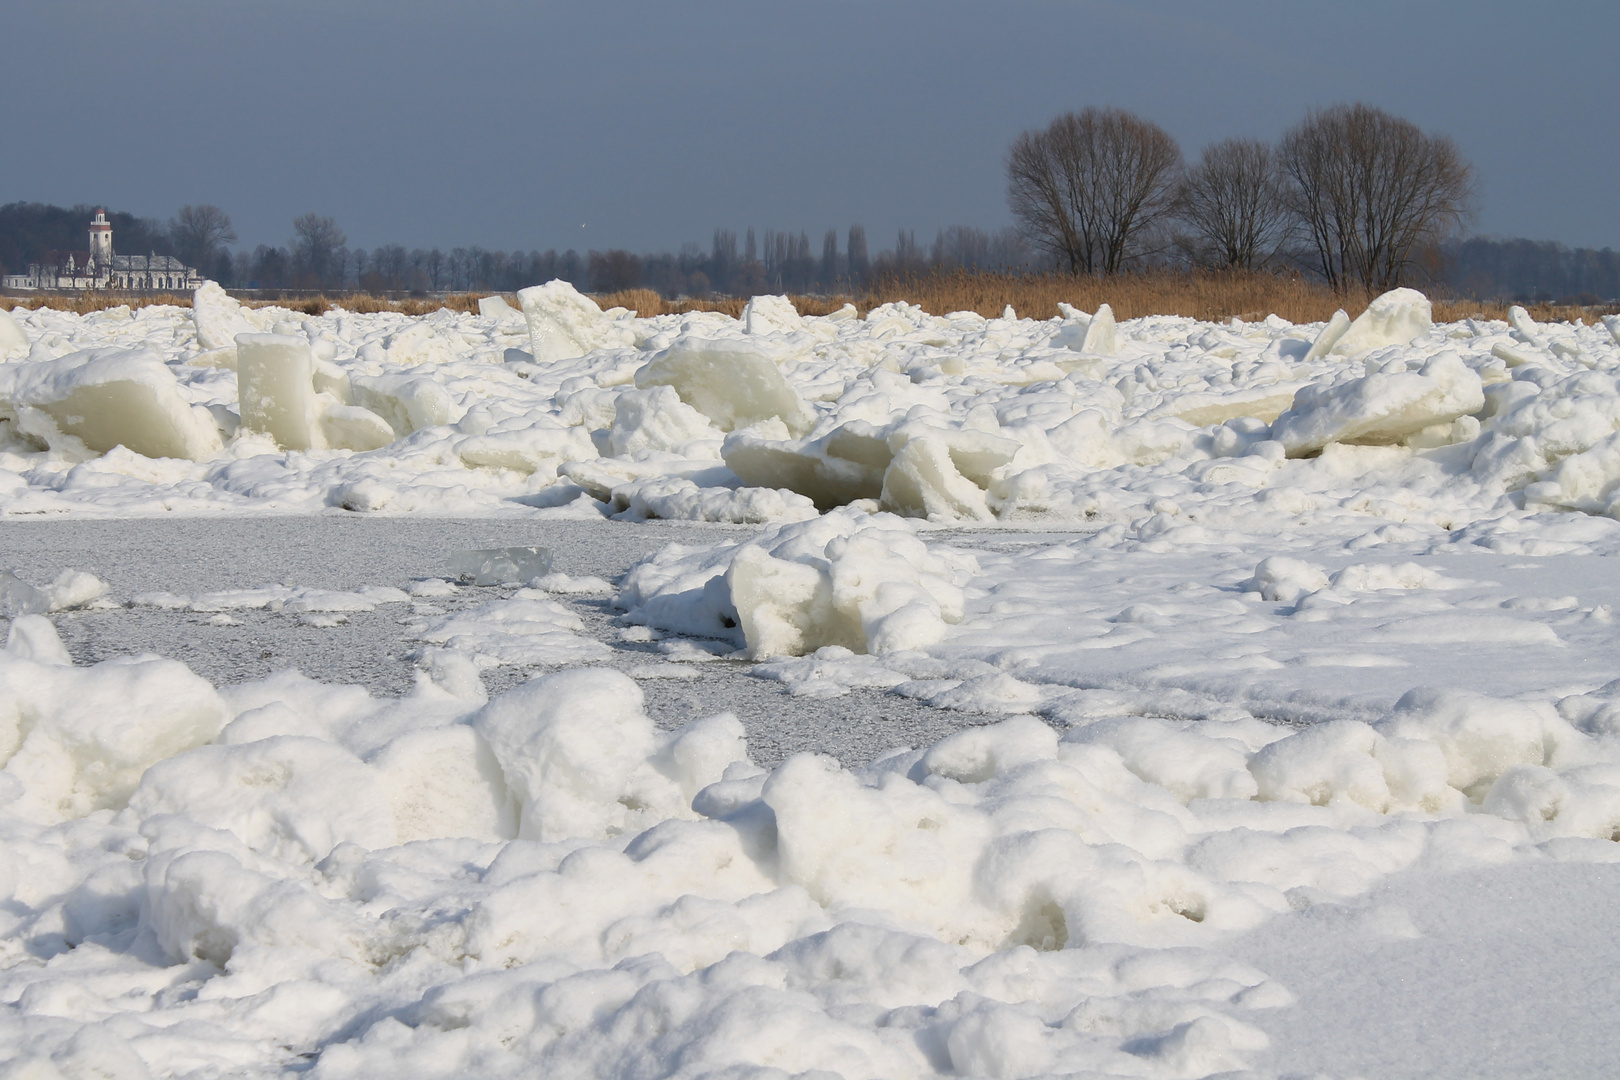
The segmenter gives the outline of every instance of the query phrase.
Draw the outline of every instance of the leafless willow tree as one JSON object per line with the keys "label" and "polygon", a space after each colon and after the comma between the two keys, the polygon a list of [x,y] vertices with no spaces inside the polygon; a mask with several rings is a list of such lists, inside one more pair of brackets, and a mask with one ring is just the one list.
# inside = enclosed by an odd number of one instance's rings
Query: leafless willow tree
{"label": "leafless willow tree", "polygon": [[1143,253],[1143,241],[1174,209],[1176,184],[1183,160],[1176,142],[1159,126],[1122,110],[1091,108],[1057,117],[1046,129],[1023,132],[1014,142],[1008,158],[1009,205],[1034,244],[1050,252],[1073,273],[1115,274],[1133,257]]}
{"label": "leafless willow tree", "polygon": [[300,269],[318,285],[325,285],[334,278],[334,269],[341,271],[341,267],[334,267],[336,253],[348,242],[333,217],[318,215],[312,212],[294,219],[293,256]]}
{"label": "leafless willow tree", "polygon": [[1473,170],[1450,138],[1423,133],[1414,123],[1360,103],[1314,111],[1285,135],[1279,148],[1280,163],[1289,181],[1289,200],[1316,255],[1317,268],[1332,288],[1344,289],[1357,284],[1377,292],[1396,287],[1413,266],[1415,255],[1459,228],[1468,215],[1473,191]]}
{"label": "leafless willow tree", "polygon": [[1249,270],[1261,268],[1275,259],[1295,227],[1277,157],[1270,145],[1259,140],[1234,138],[1206,146],[1197,164],[1187,170],[1182,182],[1177,215],[1190,231],[1187,244],[1196,263],[1211,266]]}
{"label": "leafless willow tree", "polygon": [[230,218],[222,209],[212,205],[185,205],[169,223],[170,239],[179,258],[187,265],[212,273],[224,246],[238,239]]}

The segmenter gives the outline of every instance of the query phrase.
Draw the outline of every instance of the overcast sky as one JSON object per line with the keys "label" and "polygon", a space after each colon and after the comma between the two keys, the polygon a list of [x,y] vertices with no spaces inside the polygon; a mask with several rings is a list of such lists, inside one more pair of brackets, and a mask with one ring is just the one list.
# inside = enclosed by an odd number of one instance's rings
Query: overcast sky
{"label": "overcast sky", "polygon": [[942,225],[1005,226],[1004,151],[1018,132],[1085,105],[1123,106],[1166,127],[1191,159],[1205,143],[1236,134],[1275,139],[1310,107],[1364,100],[1455,138],[1479,172],[1478,232],[1620,248],[1620,3],[1390,2],[1356,3],[1031,0],[849,0],[538,3],[425,0],[0,0],[5,101],[0,106],[0,201],[92,202],[164,219],[185,203],[216,203],[232,215],[244,244],[287,242],[292,217],[310,210],[336,217],[353,245],[673,250],[686,240],[707,246],[714,227],[807,230],[865,224],[874,249],[892,246],[896,229],[911,228],[926,243]]}

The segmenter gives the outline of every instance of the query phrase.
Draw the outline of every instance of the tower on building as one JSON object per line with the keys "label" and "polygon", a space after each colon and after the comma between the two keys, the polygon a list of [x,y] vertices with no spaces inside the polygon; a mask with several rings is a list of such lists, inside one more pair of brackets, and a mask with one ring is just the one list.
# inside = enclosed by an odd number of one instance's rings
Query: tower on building
{"label": "tower on building", "polygon": [[111,269],[113,256],[112,241],[112,227],[106,219],[105,210],[97,209],[92,222],[89,227],[89,252],[94,265],[102,270]]}

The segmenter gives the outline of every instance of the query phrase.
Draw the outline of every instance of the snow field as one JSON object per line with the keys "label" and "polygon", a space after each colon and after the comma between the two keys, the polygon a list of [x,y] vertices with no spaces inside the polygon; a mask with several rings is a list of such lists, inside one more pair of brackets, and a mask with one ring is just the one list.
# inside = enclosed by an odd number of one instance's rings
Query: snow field
{"label": "snow field", "polygon": [[[640,319],[550,283],[464,316],[250,311],[206,287],[193,311],[24,312],[0,343],[0,510],[77,515],[360,512],[688,519],[765,527],[656,551],[615,582],[550,574],[477,607],[430,610],[446,582],[140,593],[130,605],[205,613],[287,611],[324,634],[347,614],[398,604],[421,671],[411,693],[389,699],[288,673],[220,687],[158,656],[74,666],[44,612],[107,602],[100,579],[66,572],[48,588],[0,579],[11,622],[0,683],[0,1061],[15,1076],[199,1076],[1032,1077],[1046,1075],[1201,1077],[1294,1063],[1344,1076],[1299,1016],[1305,989],[1244,960],[1293,935],[1351,966],[1429,934],[1462,875],[1496,883],[1558,865],[1585,883],[1620,856],[1620,669],[1612,643],[1620,533],[1620,325],[1432,324],[1426,300],[1405,289],[1318,328],[1065,313],[1049,322],[885,308],[801,319],[782,298],[755,298],[739,320],[707,314]],[[750,761],[742,724],[725,712],[661,732],[568,598],[611,593],[628,634],[662,649],[636,678],[696,677],[721,654],[795,695],[830,698],[878,689],[992,721],[855,768],[803,753],[767,771]],[[1463,1023],[1417,1041],[1448,1047],[1426,1075],[1477,1075]],[[1017,523],[1085,529],[1000,546],[959,528]],[[557,669],[492,698],[479,676],[499,664]],[[1565,1046],[1596,1046],[1562,1013]],[[1567,921],[1518,925],[1532,943]]]}

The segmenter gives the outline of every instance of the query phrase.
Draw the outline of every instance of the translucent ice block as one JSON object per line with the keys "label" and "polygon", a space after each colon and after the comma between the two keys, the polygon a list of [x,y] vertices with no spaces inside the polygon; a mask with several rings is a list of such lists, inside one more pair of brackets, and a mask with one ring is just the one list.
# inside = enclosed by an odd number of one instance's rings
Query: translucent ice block
{"label": "translucent ice block", "polygon": [[540,547],[513,547],[511,548],[467,550],[454,553],[449,560],[449,572],[461,581],[480,586],[523,583],[545,575],[550,571],[552,560],[551,549]]}

